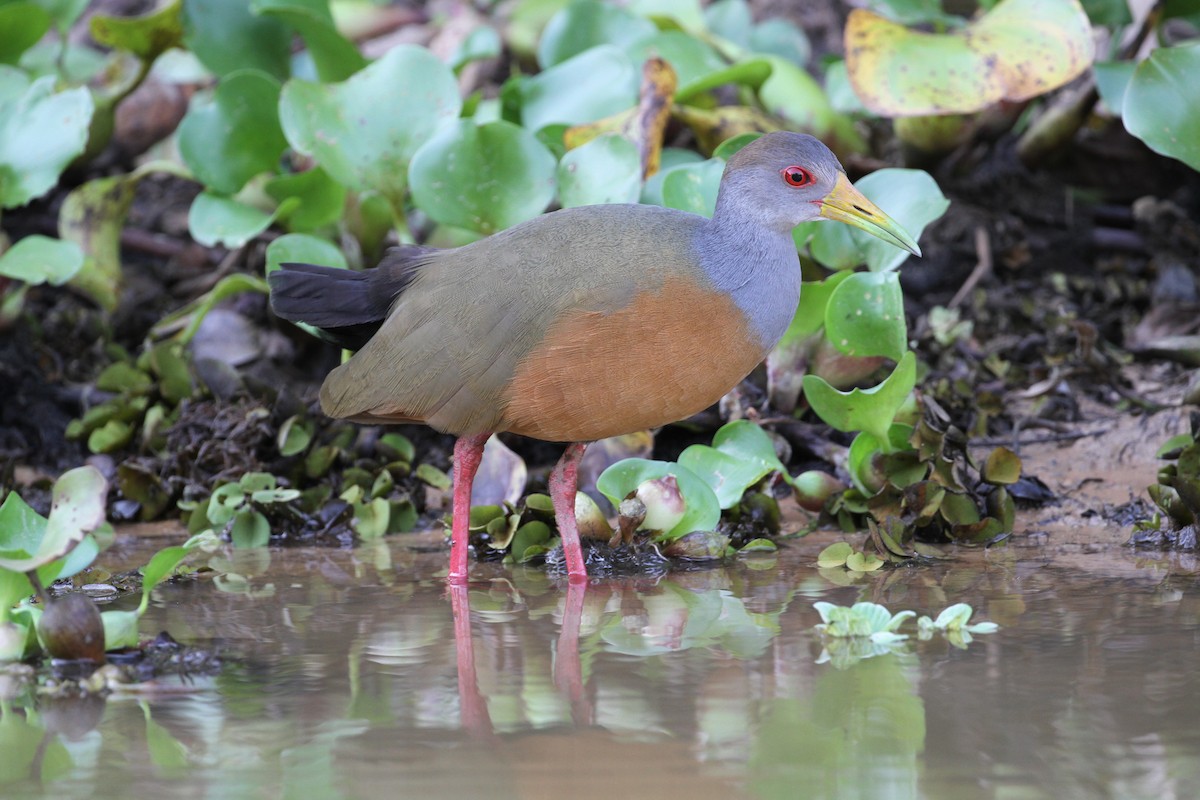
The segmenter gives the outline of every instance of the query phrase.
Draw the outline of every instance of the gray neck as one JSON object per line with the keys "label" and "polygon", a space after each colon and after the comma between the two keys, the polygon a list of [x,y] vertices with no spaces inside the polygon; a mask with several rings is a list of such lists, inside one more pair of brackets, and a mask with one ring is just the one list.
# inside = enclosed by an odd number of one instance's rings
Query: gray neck
{"label": "gray neck", "polygon": [[716,212],[697,240],[699,262],[717,288],[729,293],[748,319],[766,351],[774,347],[792,321],[798,304],[801,281],[800,265],[791,231],[770,230],[754,212],[742,213],[743,206],[721,202],[719,197]]}

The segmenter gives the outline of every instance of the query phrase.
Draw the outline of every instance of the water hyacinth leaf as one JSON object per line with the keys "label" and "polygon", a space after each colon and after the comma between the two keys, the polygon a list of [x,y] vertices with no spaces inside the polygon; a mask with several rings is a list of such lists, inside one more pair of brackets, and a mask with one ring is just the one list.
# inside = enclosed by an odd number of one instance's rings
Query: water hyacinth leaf
{"label": "water hyacinth leaf", "polygon": [[[926,227],[941,217],[950,205],[934,179],[923,170],[888,168],[873,172],[856,182],[855,186],[890,215],[914,240],[918,240]],[[910,258],[910,254],[863,231],[847,226],[835,226],[845,228],[856,242],[868,269],[874,272],[894,270]]]}
{"label": "water hyacinth leaf", "polygon": [[16,495],[11,492],[0,510],[0,517],[19,526],[14,532],[20,538],[13,549],[4,547],[5,556],[0,558],[0,568],[24,572],[49,564],[70,552],[84,537],[104,524],[108,483],[99,470],[89,465],[66,471],[55,483],[52,492],[52,507],[36,544],[30,540],[30,533],[36,533],[38,526],[29,515],[28,507],[18,498],[16,502],[10,499]]}
{"label": "water hyacinth leaf", "polygon": [[845,566],[847,559],[855,552],[850,544],[845,542],[836,542],[823,549],[818,556],[818,568],[831,568]]}
{"label": "water hyacinth leaf", "polygon": [[139,615],[145,612],[148,607],[151,590],[171,574],[182,561],[186,558],[190,551],[186,546],[174,546],[165,548],[156,553],[146,565],[141,570],[143,578],[142,588],[143,596],[138,608]]}
{"label": "water hyacinth leaf", "polygon": [[766,57],[752,57],[731,65],[723,66],[719,69],[704,73],[685,84],[680,81],[680,87],[676,92],[674,98],[677,102],[685,102],[698,95],[724,85],[733,83],[757,89],[768,79],[772,72],[772,62]]}
{"label": "water hyacinth leaf", "polygon": [[608,44],[620,47],[657,34],[657,29],[652,22],[621,7],[592,0],[582,0],[570,4],[552,17],[544,29],[538,48],[538,62],[543,70],[563,62],[595,46]]}
{"label": "water hyacinth leaf", "polygon": [[774,552],[778,550],[778,546],[771,540],[764,538],[757,538],[751,540],[742,546],[737,552],[742,553]]}
{"label": "water hyacinth leaf", "polygon": [[45,535],[46,520],[24,501],[16,491],[10,491],[0,506],[0,558],[21,558],[26,557],[37,551]]}
{"label": "water hyacinth leaf", "polygon": [[178,127],[178,142],[181,155],[197,179],[217,193],[234,195],[255,175],[275,170],[287,143],[280,126],[277,108],[281,90],[281,84],[269,74],[256,70],[238,70],[222,78],[211,101],[193,104]]}
{"label": "water hyacinth leaf", "polygon": [[432,465],[427,463],[422,463],[413,471],[416,478],[435,488],[445,491],[450,489],[452,484],[450,477],[443,471]]}
{"label": "water hyacinth leaf", "polygon": [[55,186],[61,173],[86,148],[94,106],[91,92],[82,87],[56,92],[56,77],[47,75],[30,83],[24,74],[13,68],[4,67],[0,69],[0,208],[19,207],[44,194]]}
{"label": "water hyacinth leaf", "polygon": [[[457,73],[464,66],[473,61],[499,57],[503,50],[502,42],[499,35],[493,27],[482,25],[471,31],[456,50],[449,60],[451,68]],[[480,110],[471,115],[479,121],[491,121],[480,118]]]}
{"label": "water hyacinth leaf", "polygon": [[1200,171],[1200,114],[1197,110],[1194,77],[1200,73],[1200,42],[1194,41],[1171,47],[1159,47],[1137,66],[1126,90],[1122,114],[1126,129],[1156,152],[1179,160]]}
{"label": "water hyacinth leaf", "polygon": [[748,47],[752,52],[777,56],[802,67],[807,63],[811,55],[811,46],[807,37],[802,30],[790,21],[779,18],[765,20],[754,27],[750,35]]}
{"label": "water hyacinth leaf", "polygon": [[746,0],[718,0],[704,8],[704,18],[707,29],[724,39],[744,48],[749,44],[751,32],[754,26],[750,8]]}
{"label": "water hyacinth leaf", "polygon": [[789,121],[800,129],[821,138],[833,128],[836,115],[819,83],[805,70],[788,60],[772,56],[768,58],[772,68],[771,74],[762,84],[759,90],[759,97],[765,109],[775,116]]}
{"label": "water hyacinth leaf", "polygon": [[77,274],[84,264],[84,254],[76,243],[34,234],[20,240],[0,256],[0,276],[15,279],[31,285],[46,283],[60,287]]}
{"label": "water hyacinth leaf", "polygon": [[296,151],[313,158],[336,181],[359,191],[374,190],[389,198],[398,209],[405,189],[409,163],[414,155],[442,124],[457,117],[462,107],[456,81],[450,69],[425,48],[402,44],[340,84],[325,84],[292,79],[283,88],[279,108],[280,118],[287,141]]}
{"label": "water hyacinth leaf", "polygon": [[1132,61],[1095,62],[1093,69],[1097,89],[1103,102],[1113,113],[1121,114],[1124,105],[1125,93],[1137,67],[1137,63]]}
{"label": "water hyacinth leaf", "polygon": [[855,357],[882,356],[898,361],[907,349],[907,328],[904,315],[903,297],[898,274],[894,272],[882,273],[865,272],[853,274],[839,284],[831,294],[825,312],[827,339],[841,352]]}
{"label": "water hyacinth leaf", "polygon": [[267,248],[266,255],[266,275],[277,269],[281,264],[294,262],[316,264],[344,268],[348,267],[346,259],[340,248],[325,239],[307,234],[286,234],[273,240]]}
{"label": "water hyacinth leaf", "polygon": [[310,232],[337,222],[341,217],[346,204],[347,192],[346,187],[335,181],[322,169],[314,168],[302,172],[275,176],[269,179],[263,187],[265,192],[280,204],[294,197],[298,202],[292,211],[280,215],[280,221],[292,232]]}
{"label": "water hyacinth leaf", "polygon": [[806,375],[803,381],[805,395],[814,411],[821,419],[835,429],[849,432],[862,431],[872,434],[881,442],[888,442],[888,430],[896,413],[914,387],[916,379],[916,356],[910,351],[906,351],[890,376],[878,385],[869,389],[852,389],[847,392],[839,392],[818,376]]}
{"label": "water hyacinth leaf", "polygon": [[277,438],[277,443],[281,455],[286,457],[296,455],[306,451],[312,439],[311,423],[297,414],[286,420],[280,428]]}
{"label": "water hyacinth leaf", "polygon": [[714,531],[694,531],[670,542],[662,548],[663,554],[670,558],[676,558],[694,561],[705,561],[718,560],[723,558],[730,541],[730,536]]}
{"label": "water hyacinth leaf", "polygon": [[364,541],[376,540],[384,536],[388,531],[390,524],[391,506],[387,500],[379,496],[369,501],[355,505],[354,514],[354,528],[360,539]]}
{"label": "water hyacinth leaf", "polygon": [[663,179],[662,190],[663,204],[667,207],[701,215],[711,217],[715,209],[718,190],[726,162],[716,159],[709,159],[698,164],[681,166],[671,170]]}
{"label": "water hyacinth leaf", "polygon": [[771,468],[754,461],[745,461],[739,458],[711,447],[697,444],[687,447],[679,457],[679,463],[691,470],[705,481],[713,491],[722,509],[728,509],[738,504],[746,489],[758,482],[769,472]]}
{"label": "water hyacinth leaf", "polygon": [[985,482],[995,484],[1014,484],[1020,479],[1021,471],[1021,459],[1012,451],[1004,447],[996,447],[989,455],[981,471],[981,476]]}
{"label": "water hyacinth leaf", "polygon": [[516,531],[510,543],[512,554],[517,563],[526,563],[534,557],[545,552],[545,545],[550,542],[553,537],[551,530],[546,523],[539,521],[531,521],[519,527]]}
{"label": "water hyacinth leaf", "polygon": [[692,150],[668,147],[661,150],[660,167],[658,172],[646,179],[644,183],[639,201],[646,204],[664,205],[662,194],[662,185],[666,175],[675,169],[685,165],[702,163],[705,159],[699,154]]}
{"label": "water hyacinth leaf", "polygon": [[40,40],[50,29],[51,19],[46,10],[32,2],[12,2],[0,7],[0,30],[4,31],[4,36],[0,38],[0,64],[17,64],[22,54]]}
{"label": "water hyacinth leaf", "polygon": [[240,247],[268,228],[273,220],[275,215],[233,199],[205,191],[197,196],[189,209],[188,224],[191,235],[198,243],[210,247],[221,245],[232,248]]}
{"label": "water hyacinth leaf", "polygon": [[557,178],[561,206],[565,208],[606,203],[637,203],[642,187],[640,155],[636,146],[622,135],[606,134],[566,153],[557,167]]}
{"label": "water hyacinth leaf", "polygon": [[269,522],[263,514],[250,508],[242,508],[236,514],[230,531],[231,541],[235,548],[251,548],[264,547],[269,543],[270,529]]}
{"label": "water hyacinth leaf", "polygon": [[915,31],[864,9],[856,9],[849,14],[845,34],[848,73],[857,94],[872,112],[891,117],[975,112],[1001,100],[1019,101],[1041,95],[1072,80],[1091,65],[1094,49],[1089,20],[1076,0],[1005,0],[960,31],[941,34]]}
{"label": "water hyacinth leaf", "polygon": [[104,630],[104,649],[108,651],[126,648],[135,648],[139,645],[138,629],[139,611],[120,611],[108,610],[101,613],[101,619]]}
{"label": "water hyacinth leaf", "polygon": [[775,470],[786,474],[783,464],[779,459],[773,442],[768,434],[756,424],[748,420],[735,420],[723,426],[714,434],[713,447],[737,458],[755,463],[769,471]]}
{"label": "water hyacinth leaf", "polygon": [[660,28],[668,28],[677,27],[689,33],[700,34],[705,30],[705,19],[699,0],[631,0],[628,7],[636,14],[653,19]]}
{"label": "water hyacinth leaf", "polygon": [[[887,168],[872,173],[855,182],[855,187],[897,221],[914,239],[918,239],[926,226],[941,217],[950,204],[932,177],[922,170]],[[910,254],[864,232],[845,225],[835,225],[813,222],[798,226],[796,234],[798,244],[802,244],[804,237],[811,237],[808,243],[811,254],[821,263],[833,269],[848,269],[864,262],[872,272],[891,271],[905,262]]]}
{"label": "water hyacinth leaf", "polygon": [[414,154],[409,170],[413,199],[419,208],[440,223],[490,234],[535,217],[543,211],[554,197],[555,158],[529,131],[508,122],[498,121],[479,125],[471,119],[460,119],[444,126]]}
{"label": "water hyacinth leaf", "polygon": [[521,124],[527,129],[535,132],[552,124],[575,125],[596,121],[634,106],[637,102],[640,71],[622,50],[609,43],[592,48],[516,84],[514,90],[519,104]]}
{"label": "water hyacinth leaf", "polygon": [[97,14],[91,18],[89,25],[92,38],[101,45],[130,52],[145,62],[152,62],[168,49],[181,47],[183,38],[182,0],[174,0],[144,15],[129,17],[119,17]]}
{"label": "water hyacinth leaf", "polygon": [[618,507],[623,499],[645,481],[671,475],[675,476],[686,505],[686,510],[680,522],[664,534],[665,539],[674,539],[696,530],[714,530],[720,518],[720,507],[716,496],[706,483],[687,468],[670,462],[634,458],[621,461],[607,468],[597,480],[597,488],[612,504],[614,508]]}
{"label": "water hyacinth leaf", "polygon": [[725,71],[728,65],[711,46],[680,31],[663,31],[625,45],[624,50],[635,64],[641,64],[650,58],[661,58],[670,64],[676,74],[678,87],[686,87],[711,75]]}
{"label": "water hyacinth leaf", "polygon": [[220,77],[240,69],[248,68],[261,70],[281,80],[285,80],[290,72],[292,32],[278,20],[253,13],[250,5],[244,0],[183,0],[184,44],[207,68]]}
{"label": "water hyacinth leaf", "polygon": [[297,31],[304,40],[319,77],[324,83],[344,80],[365,66],[367,62],[354,44],[341,35],[335,25],[327,3],[308,0],[253,0],[250,7],[252,12],[263,17],[272,17],[278,19]]}
{"label": "water hyacinth leaf", "polygon": [[875,571],[881,568],[885,562],[873,554],[857,552],[853,552],[846,559],[845,566],[850,570],[856,572],[868,572]]}

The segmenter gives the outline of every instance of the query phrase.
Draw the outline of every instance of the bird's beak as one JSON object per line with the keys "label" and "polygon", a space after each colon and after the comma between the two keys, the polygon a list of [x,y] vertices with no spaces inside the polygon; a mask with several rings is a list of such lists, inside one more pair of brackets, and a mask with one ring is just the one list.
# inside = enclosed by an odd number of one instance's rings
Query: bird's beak
{"label": "bird's beak", "polygon": [[839,172],[834,189],[821,201],[820,215],[825,218],[840,221],[858,228],[884,241],[906,250],[915,255],[920,256],[921,250],[915,241],[906,233],[902,227],[881,210],[854,187],[844,173]]}

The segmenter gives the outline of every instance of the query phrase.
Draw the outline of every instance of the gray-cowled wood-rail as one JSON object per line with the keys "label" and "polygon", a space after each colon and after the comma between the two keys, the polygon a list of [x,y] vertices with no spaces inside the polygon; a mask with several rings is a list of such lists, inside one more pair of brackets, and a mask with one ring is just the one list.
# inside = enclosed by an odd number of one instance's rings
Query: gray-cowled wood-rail
{"label": "gray-cowled wood-rail", "polygon": [[320,328],[329,340],[358,352],[326,377],[319,398],[326,414],[365,423],[421,422],[456,436],[450,582],[466,581],[471,485],[489,435],[500,431],[569,444],[548,480],[570,581],[587,580],[574,514],[577,466],[588,442],[674,422],[710,406],[753,370],[784,334],[797,308],[802,276],[791,229],[805,221],[824,219],[844,221],[919,256],[919,246],[891,219],[853,187],[833,153],[812,136],[777,131],[749,143],[727,161],[712,218],[649,205],[602,205],[571,208],[547,214],[461,248],[441,250],[416,246],[393,247],[378,267],[363,272],[291,263],[270,274],[271,302],[277,316]]}

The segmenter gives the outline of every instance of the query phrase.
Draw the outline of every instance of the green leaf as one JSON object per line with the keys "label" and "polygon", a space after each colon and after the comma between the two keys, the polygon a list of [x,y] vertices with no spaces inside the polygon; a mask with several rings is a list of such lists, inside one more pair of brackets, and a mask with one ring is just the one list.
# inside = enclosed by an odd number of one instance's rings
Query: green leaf
{"label": "green leaf", "polygon": [[389,198],[397,209],[404,193],[410,159],[442,124],[457,117],[462,107],[456,81],[450,69],[424,48],[402,44],[340,84],[322,84],[292,79],[284,87],[280,101],[280,117],[287,140],[296,151],[313,158],[334,180],[359,191],[374,190]]}
{"label": "green leaf", "polygon": [[[482,25],[473,30],[466,37],[449,60],[451,68],[457,73],[467,64],[473,61],[499,57],[503,50],[503,45],[499,35],[493,27]],[[473,114],[479,122],[479,113]]]}
{"label": "green leaf", "polygon": [[302,36],[321,80],[327,82],[344,80],[368,64],[354,44],[341,35],[335,25],[327,3],[322,0],[252,0],[251,11],[263,17],[273,17],[285,22]]}
{"label": "green leaf", "polygon": [[84,262],[84,254],[76,243],[51,238],[36,233],[23,238],[0,256],[0,276],[16,279],[31,285],[46,283],[60,287],[80,271]]}
{"label": "green leaf", "polygon": [[291,58],[290,45],[292,37],[291,31],[277,20],[252,13],[250,4],[242,0],[183,0],[185,45],[210,70],[218,76],[223,76],[240,69],[248,68],[260,70],[284,81],[289,75]]}
{"label": "green leaf", "polygon": [[519,101],[521,122],[524,127],[535,132],[549,125],[558,124],[573,125],[592,122],[628,109],[637,102],[640,71],[623,51],[612,45],[606,44],[595,47],[519,82],[514,90]]}
{"label": "green leaf", "polygon": [[[921,170],[887,168],[871,173],[855,183],[855,187],[897,221],[914,239],[918,239],[926,226],[943,215],[949,203],[932,177]],[[815,259],[833,269],[846,269],[865,262],[873,272],[893,270],[909,258],[910,254],[860,230],[844,224],[831,224],[823,221],[803,224],[797,228],[798,236],[811,235],[810,251]]]}
{"label": "green leaf", "polygon": [[572,3],[554,16],[545,27],[538,48],[538,64],[545,70],[593,47],[606,44],[620,47],[657,34],[657,29],[653,23],[620,7],[592,0],[582,0]]}
{"label": "green leaf", "polygon": [[424,463],[418,465],[414,472],[415,477],[433,487],[444,491],[450,489],[452,484],[450,477],[443,471],[430,464]]}
{"label": "green leaf", "polygon": [[872,554],[857,552],[853,552],[846,559],[845,566],[850,570],[856,572],[871,572],[879,569],[884,565],[884,561]]}
{"label": "green leaf", "polygon": [[860,430],[872,434],[879,441],[888,442],[888,430],[896,413],[914,387],[916,378],[916,356],[909,351],[904,353],[891,375],[877,386],[869,389],[854,388],[847,392],[839,392],[818,376],[806,375],[803,381],[805,395],[814,411],[823,421],[838,430],[849,432]]}
{"label": "green leaf", "polygon": [[152,62],[168,49],[181,47],[183,36],[182,3],[176,0],[147,14],[130,17],[117,17],[98,14],[92,17],[89,24],[92,37],[100,44],[132,53],[145,62]]}
{"label": "green leaf", "polygon": [[1122,115],[1126,129],[1156,152],[1179,160],[1196,170],[1200,170],[1200,108],[1196,96],[1196,77],[1200,72],[1200,41],[1192,41],[1181,45],[1157,48],[1137,66],[1126,90]]}
{"label": "green leaf", "polygon": [[0,67],[0,207],[9,208],[21,206],[42,195],[55,186],[61,173],[86,147],[94,106],[90,92],[82,87],[56,92],[56,79],[48,75],[31,83],[18,71],[9,67]]}
{"label": "green leaf", "polygon": [[12,2],[0,6],[0,30],[3,34],[0,38],[0,63],[16,65],[23,53],[35,44],[49,31],[51,23],[50,15],[34,2]]}
{"label": "green leaf", "polygon": [[165,548],[157,552],[141,570],[143,578],[142,588],[143,596],[137,612],[140,616],[147,610],[151,590],[172,573],[175,569],[189,554],[190,550],[183,546],[175,546]]}
{"label": "green leaf", "polygon": [[274,219],[273,215],[233,199],[205,191],[197,195],[189,209],[188,218],[189,231],[196,242],[210,247],[222,244],[231,248],[240,247],[267,229]]}
{"label": "green leaf", "polygon": [[882,356],[898,361],[907,349],[907,329],[904,314],[903,297],[898,274],[894,272],[880,273],[854,273],[838,284],[830,294],[825,313],[826,335],[837,350],[848,355],[861,357]]}
{"label": "green leaf", "polygon": [[811,55],[811,46],[805,33],[790,21],[780,18],[773,18],[756,25],[750,35],[749,48],[753,52],[778,56],[802,67],[807,63]]}
{"label": "green leaf", "polygon": [[710,218],[715,209],[717,194],[726,163],[717,159],[711,159],[697,164],[681,166],[671,170],[663,179],[662,188],[663,205]]}
{"label": "green leaf", "polygon": [[817,81],[806,71],[790,61],[779,57],[767,57],[773,70],[759,90],[759,97],[765,109],[772,114],[792,122],[800,129],[822,138],[833,129],[837,116]]}
{"label": "green leaf", "polygon": [[183,167],[171,162],[155,161],[146,163],[128,174],[94,179],[75,188],[66,197],[59,212],[58,227],[60,237],[65,241],[75,242],[84,252],[83,268],[72,281],[72,285],[86,294],[105,309],[115,310],[122,282],[121,244],[120,238],[139,183],[148,175],[161,172],[183,176],[187,174]]}
{"label": "green leaf", "polygon": [[845,542],[836,542],[823,549],[818,556],[818,567],[826,569],[845,566],[847,560],[855,551],[849,543]]}
{"label": "green leaf", "polygon": [[608,203],[637,203],[642,187],[640,155],[636,146],[622,135],[606,134],[568,152],[560,161],[557,168],[557,180],[561,204],[563,208]]}
{"label": "green leaf", "polygon": [[552,540],[551,530],[546,523],[539,521],[531,521],[519,527],[514,535],[510,544],[510,550],[517,563],[525,563],[545,551],[544,546]]}
{"label": "green leaf", "polygon": [[1127,88],[1138,64],[1132,61],[1110,61],[1094,63],[1093,68],[1097,89],[1102,100],[1109,109],[1118,114],[1122,111]]}
{"label": "green leaf", "polygon": [[243,507],[236,513],[231,530],[231,541],[234,547],[244,549],[260,547],[264,547],[269,543],[270,531],[270,526],[268,521],[262,513],[247,507]]}
{"label": "green leaf", "polygon": [[279,219],[289,230],[297,232],[311,232],[321,227],[331,225],[341,219],[346,204],[347,188],[331,179],[325,171],[318,167],[303,172],[274,176],[263,186],[267,194],[281,204],[292,198],[298,201],[293,210],[279,215]]}
{"label": "green leaf", "polygon": [[437,222],[490,234],[539,215],[554,197],[555,158],[530,132],[508,122],[498,121],[479,125],[471,119],[460,119],[442,127],[412,158],[409,173],[414,203]]}
{"label": "green leaf", "polygon": [[747,488],[756,483],[771,470],[757,461],[746,461],[711,447],[698,444],[689,446],[680,454],[678,463],[693,472],[708,484],[717,498],[720,508],[728,509],[738,504]]}
{"label": "green leaf", "polygon": [[181,155],[198,180],[217,193],[234,195],[256,174],[276,171],[280,157],[287,144],[280,126],[277,109],[281,88],[279,82],[269,74],[256,70],[238,70],[222,78],[211,101],[206,103],[194,103],[179,125],[178,142]]}
{"label": "green leaf", "polygon": [[634,63],[639,65],[652,57],[662,58],[669,63],[676,73],[679,87],[684,87],[686,97],[696,93],[691,87],[712,75],[727,74],[728,65],[711,46],[681,31],[664,31],[637,40],[624,46],[625,51]]}
{"label": "green leaf", "polygon": [[272,241],[266,252],[266,274],[270,274],[284,263],[305,263],[344,268],[348,267],[345,256],[337,246],[325,239],[305,234],[285,234]]}
{"label": "green leaf", "polygon": [[1021,459],[1017,454],[1005,447],[997,447],[989,455],[981,471],[981,477],[988,483],[1000,485],[1014,484],[1020,479],[1021,471]]}
{"label": "green leaf", "polygon": [[621,500],[645,481],[674,475],[686,505],[683,517],[671,530],[665,532],[662,538],[671,540],[696,530],[714,530],[720,518],[720,505],[711,488],[700,478],[687,468],[675,463],[634,458],[620,461],[607,467],[597,480],[596,488],[607,497],[614,507],[619,506]]}
{"label": "green leaf", "polygon": [[110,610],[101,612],[101,619],[104,628],[105,642],[105,650],[109,651],[124,648],[135,648],[139,645],[138,629],[139,611],[119,611]]}
{"label": "green leaf", "polygon": [[[28,550],[30,534],[36,532],[37,524],[29,515],[31,511],[19,498],[13,502],[14,493],[10,493],[0,508],[0,517],[7,523],[0,531],[20,537],[15,550],[5,547],[4,552],[15,552],[14,556],[0,558],[0,567],[20,572],[26,572],[54,561],[71,551],[85,536],[104,524],[107,493],[107,483],[100,471],[90,465],[67,471],[55,482],[52,492],[52,507],[35,550]],[[17,525],[14,531],[6,530],[9,522]]]}

